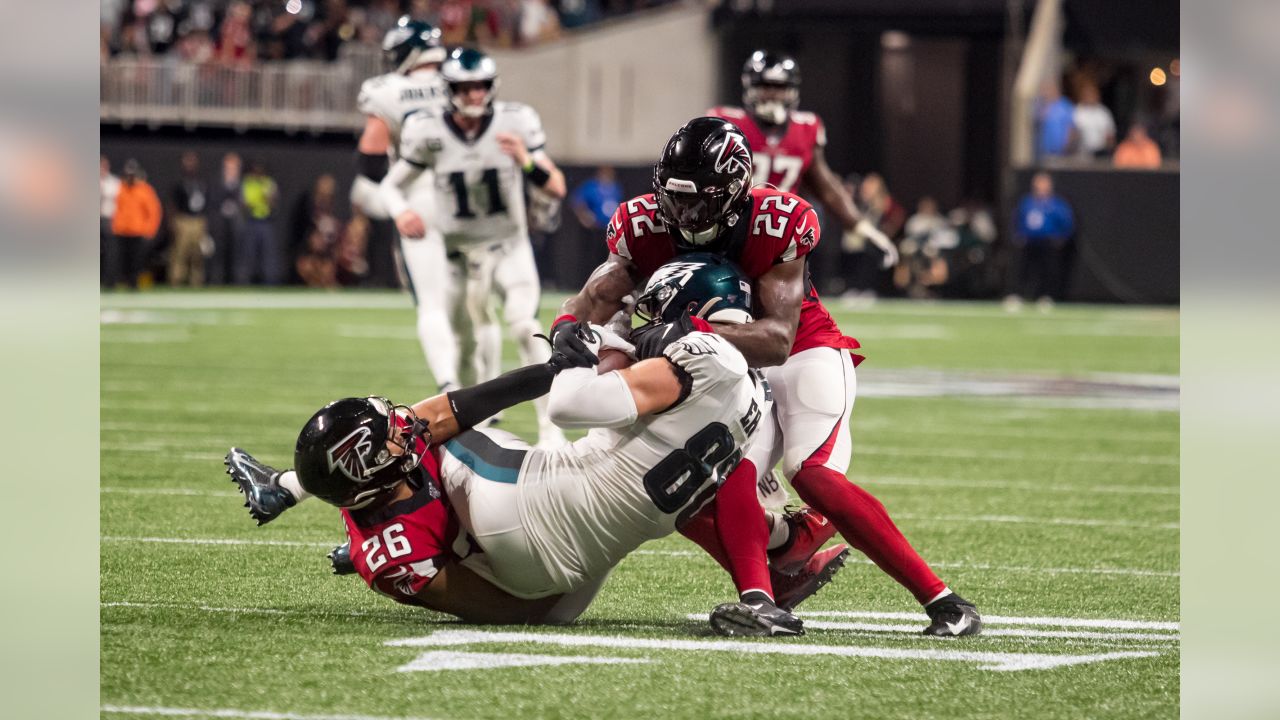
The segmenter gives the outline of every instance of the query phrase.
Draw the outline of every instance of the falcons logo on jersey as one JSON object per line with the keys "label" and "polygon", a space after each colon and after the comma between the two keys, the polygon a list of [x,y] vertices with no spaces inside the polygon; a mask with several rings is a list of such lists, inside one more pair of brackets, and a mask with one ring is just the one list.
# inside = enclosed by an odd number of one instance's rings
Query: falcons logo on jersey
{"label": "falcons logo on jersey", "polygon": [[737,134],[731,133],[726,135],[715,163],[715,169],[716,173],[749,174],[751,169],[751,155],[743,137]]}
{"label": "falcons logo on jersey", "polygon": [[372,448],[371,431],[367,426],[358,428],[327,450],[328,468],[330,472],[339,467],[345,475],[354,482],[363,483],[368,480],[367,474],[368,470],[365,459]]}

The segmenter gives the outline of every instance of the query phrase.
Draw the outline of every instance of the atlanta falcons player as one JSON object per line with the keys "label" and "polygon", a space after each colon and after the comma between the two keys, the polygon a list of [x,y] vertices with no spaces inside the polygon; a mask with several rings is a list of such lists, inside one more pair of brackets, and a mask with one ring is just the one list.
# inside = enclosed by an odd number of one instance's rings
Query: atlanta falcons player
{"label": "atlanta falcons player", "polygon": [[[381,182],[381,194],[407,243],[426,237],[442,236],[447,258],[435,258],[435,266],[419,268],[413,275],[416,294],[445,292],[454,328],[462,348],[456,380],[464,384],[491,379],[499,373],[501,334],[493,307],[495,296],[502,301],[504,317],[524,365],[547,360],[548,348],[533,336],[540,331],[536,315],[541,290],[527,227],[524,182],[557,199],[565,195],[565,177],[544,150],[546,139],[537,111],[525,104],[497,101],[498,68],[490,57],[474,49],[454,49],[441,67],[449,107],[415,113],[406,120],[400,142],[400,157]],[[434,177],[432,214],[420,213],[406,193],[425,174]],[[547,417],[544,401],[534,402],[539,422],[539,444],[549,447],[564,444],[563,434]],[[443,390],[451,387],[437,375]]]}
{"label": "atlanta falcons player", "polygon": [[[821,303],[808,278],[806,257],[818,243],[820,230],[813,207],[796,195],[763,186],[752,188],[752,158],[740,129],[723,119],[704,117],[689,121],[670,138],[655,168],[652,192],[621,204],[605,233],[610,254],[578,294],[568,299],[550,333],[556,349],[566,353],[582,346],[574,330],[582,321],[602,322],[623,308],[623,300],[647,277],[684,252],[712,252],[734,260],[755,283],[754,323],[715,327],[742,352],[751,366],[765,368],[774,396],[781,446],[761,452],[755,446],[742,465],[766,474],[781,457],[783,473],[803,500],[828,518],[845,539],[912,592],[933,620],[924,632],[933,635],[964,635],[978,633],[982,624],[973,604],[950,591],[904,538],[879,501],[846,478],[851,450],[848,423],[856,392],[857,340],[844,336]],[[731,567],[738,589],[768,587],[765,570],[750,562]],[[752,538],[753,557],[764,555],[765,530],[761,527]],[[685,534],[705,546],[707,532],[698,538],[686,530]]]}
{"label": "atlanta falcons player", "polygon": [[892,241],[873,224],[864,219],[825,159],[826,131],[821,119],[812,112],[799,111],[800,70],[792,57],[763,51],[755,51],[744,65],[741,78],[743,87],[743,108],[724,106],[713,108],[706,114],[727,120],[738,126],[754,154],[754,180],[758,183],[767,183],[784,192],[798,192],[801,187],[810,190],[828,210],[837,216],[847,233],[846,245],[859,245],[864,239],[876,245],[884,255],[883,264],[887,268],[897,264],[898,252]]}
{"label": "atlanta falcons player", "polygon": [[[643,542],[670,534],[712,498],[770,411],[767,385],[732,345],[689,314],[692,308],[719,321],[750,320],[747,294],[727,295],[668,309],[632,334],[634,345],[598,326],[581,326],[583,347],[482,384],[424,400],[410,408],[378,398],[347,398],[324,407],[303,427],[295,454],[296,471],[277,472],[234,447],[227,457],[228,470],[261,525],[312,494],[342,508],[349,538],[350,562],[371,587],[398,600],[485,622],[568,622],[584,610],[614,565]],[[585,438],[556,450],[536,450],[503,430],[463,430],[499,409],[544,393],[549,387],[552,418],[565,427],[591,427]],[[715,629],[728,634],[803,634],[800,620],[766,598],[746,610],[747,616]],[[722,509],[715,512],[726,545],[742,535],[734,525],[763,522],[758,505],[740,517]],[[639,362],[624,369],[600,373],[589,366],[603,346],[633,354]],[[822,586],[842,563],[843,554],[823,577],[794,583],[778,604],[793,607]],[[751,496],[753,476],[744,477],[747,496]],[[741,554],[737,547],[723,547],[719,554]],[[467,537],[455,543],[460,523]],[[735,275],[732,288],[748,284]]]}

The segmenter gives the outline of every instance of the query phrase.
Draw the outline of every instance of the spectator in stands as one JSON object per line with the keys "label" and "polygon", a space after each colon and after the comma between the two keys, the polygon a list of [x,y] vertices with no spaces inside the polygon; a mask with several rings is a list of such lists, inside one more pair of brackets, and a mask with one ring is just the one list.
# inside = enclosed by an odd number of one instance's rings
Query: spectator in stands
{"label": "spectator in stands", "polygon": [[1051,176],[1046,172],[1038,172],[1032,179],[1032,192],[1023,198],[1019,204],[1014,222],[1016,241],[1022,248],[1019,283],[1020,294],[1012,294],[1006,298],[1006,307],[1013,310],[1020,307],[1020,297],[1029,300],[1036,298],[1041,309],[1046,311],[1052,308],[1055,299],[1061,299],[1063,292],[1063,272],[1067,247],[1075,231],[1075,223],[1072,209],[1065,199],[1055,194]]}
{"label": "spectator in stands", "polygon": [[592,231],[601,230],[607,225],[623,198],[623,192],[613,168],[606,165],[598,167],[595,175],[577,186],[570,196],[571,206],[582,227]]}
{"label": "spectator in stands", "polygon": [[277,187],[275,182],[267,173],[265,165],[261,162],[254,162],[248,175],[243,179],[241,187],[243,203],[246,211],[247,219],[241,245],[235,249],[235,284],[246,285],[257,279],[268,285],[279,285],[283,279],[283,254],[275,231],[273,218],[277,199]]}
{"label": "spectator in stands", "polygon": [[1125,139],[1116,148],[1113,158],[1114,166],[1118,168],[1139,169],[1158,169],[1162,162],[1162,157],[1160,147],[1148,134],[1146,126],[1143,122],[1134,122],[1130,127]]}
{"label": "spectator in stands", "polygon": [[1074,107],[1069,99],[1063,97],[1058,82],[1050,80],[1042,84],[1041,93],[1036,113],[1039,133],[1037,149],[1040,157],[1055,156],[1062,156],[1067,154],[1073,136],[1074,122]]}
{"label": "spectator in stands", "polygon": [[121,188],[121,180],[110,171],[110,160],[104,155],[100,155],[100,282],[103,286],[108,284],[106,260],[109,246],[114,240],[112,229],[112,223],[116,208],[116,200]]}
{"label": "spectator in stands", "polygon": [[113,240],[108,245],[106,261],[108,268],[107,283],[111,288],[123,283],[132,288],[137,288],[148,244],[156,235],[160,227],[163,213],[159,199],[154,189],[145,181],[139,162],[131,157],[124,165],[122,182],[116,198],[116,205],[112,223]]}
{"label": "spectator in stands", "polygon": [[521,0],[519,16],[519,44],[524,45],[530,45],[555,40],[560,36],[560,24],[558,16],[548,0]]}
{"label": "spectator in stands", "polygon": [[[883,268],[883,252],[858,233],[846,233],[841,246],[845,253],[846,274],[849,280],[849,290],[845,295],[873,302],[880,291],[882,281],[885,275]],[[905,222],[906,212],[892,197],[882,176],[877,173],[869,173],[858,182],[855,202],[865,218],[891,239],[896,239]]]}
{"label": "spectator in stands", "polygon": [[210,194],[211,217],[210,234],[213,244],[213,250],[208,260],[206,277],[210,284],[224,285],[233,277],[232,262],[233,250],[241,247],[244,228],[244,209],[241,184],[242,163],[237,153],[228,153],[223,157],[221,179],[212,188]]}
{"label": "spectator in stands", "polygon": [[370,226],[368,219],[357,213],[346,226],[338,243],[337,256],[337,280],[340,285],[347,287],[361,287],[367,284],[370,274],[370,266],[367,255]]}
{"label": "spectator in stands", "polygon": [[1115,145],[1116,137],[1116,127],[1112,113],[1102,102],[1098,86],[1091,81],[1086,81],[1081,86],[1078,103],[1075,108],[1073,119],[1075,131],[1075,146],[1076,154],[1083,157],[1105,157]]}
{"label": "spectator in stands", "polygon": [[900,244],[901,260],[894,270],[894,285],[913,298],[934,298],[936,288],[947,282],[948,270],[945,254],[958,246],[959,240],[956,230],[940,211],[938,204],[934,198],[925,195],[917,204],[917,212],[905,222],[903,239]]}
{"label": "spectator in stands", "polygon": [[220,27],[218,47],[218,59],[224,64],[235,67],[249,67],[256,58],[257,50],[251,25],[252,11],[250,5],[242,0],[234,0],[229,6]]}
{"label": "spectator in stands", "polygon": [[559,0],[558,7],[560,24],[565,28],[570,29],[580,27],[596,21],[601,18],[601,8],[598,0]]}
{"label": "spectator in stands", "polygon": [[204,248],[208,231],[206,215],[208,191],[205,181],[199,176],[199,159],[195,152],[188,151],[182,154],[180,177],[172,189],[170,197],[172,208],[170,216],[170,227],[172,242],[169,253],[168,274],[169,284],[176,287],[188,283],[193,287],[202,287],[205,279],[205,255]]}
{"label": "spectator in stands", "polygon": [[327,246],[336,247],[344,226],[336,213],[337,184],[333,175],[327,173],[318,177],[312,189],[300,197],[292,212],[290,221],[291,233],[288,249],[288,256],[296,258],[307,251],[311,235],[317,232],[322,235]]}

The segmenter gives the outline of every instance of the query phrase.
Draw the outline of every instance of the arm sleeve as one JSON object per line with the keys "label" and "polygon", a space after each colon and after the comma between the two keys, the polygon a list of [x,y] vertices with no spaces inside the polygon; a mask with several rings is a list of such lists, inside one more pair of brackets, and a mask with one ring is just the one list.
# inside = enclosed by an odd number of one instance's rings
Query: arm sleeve
{"label": "arm sleeve", "polygon": [[634,423],[638,416],[638,411],[630,389],[623,377],[616,371],[598,375],[594,368],[573,368],[559,372],[552,384],[547,411],[552,422],[563,428],[620,427]]}
{"label": "arm sleeve", "polygon": [[403,188],[409,184],[422,173],[422,168],[402,158],[395,163],[380,184],[379,191],[387,212],[391,218],[395,218],[408,209],[408,202]]}

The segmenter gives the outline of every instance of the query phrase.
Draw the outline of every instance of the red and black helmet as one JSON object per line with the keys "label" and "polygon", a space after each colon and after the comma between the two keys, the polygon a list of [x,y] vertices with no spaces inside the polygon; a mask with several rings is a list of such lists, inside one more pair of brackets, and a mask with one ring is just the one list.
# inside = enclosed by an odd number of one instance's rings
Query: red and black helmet
{"label": "red and black helmet", "polygon": [[800,72],[797,64],[791,56],[761,50],[753,53],[744,64],[741,77],[743,88],[743,105],[759,121],[769,125],[781,125],[785,123],[791,111],[797,110],[799,104]]}
{"label": "red and black helmet", "polygon": [[339,507],[363,507],[397,484],[420,465],[427,450],[429,432],[426,423],[418,419],[410,407],[392,404],[385,398],[373,396],[364,398],[346,398],[332,402],[315,413],[299,434],[295,450],[295,468],[300,484],[309,493]]}
{"label": "red and black helmet", "polygon": [[714,117],[699,117],[688,122],[673,134],[666,145],[654,170],[653,187],[659,206],[658,215],[684,247],[698,248],[713,242],[726,230],[736,224],[747,210],[747,200],[752,183],[752,152],[741,131],[730,122]]}

